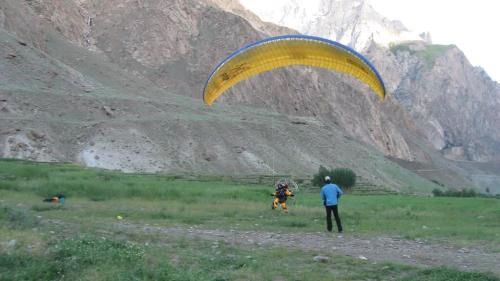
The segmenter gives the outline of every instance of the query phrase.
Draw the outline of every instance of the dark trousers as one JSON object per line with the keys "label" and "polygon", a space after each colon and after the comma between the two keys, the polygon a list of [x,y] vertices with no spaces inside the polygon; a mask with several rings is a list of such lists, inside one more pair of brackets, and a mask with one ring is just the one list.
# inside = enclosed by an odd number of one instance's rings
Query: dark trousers
{"label": "dark trousers", "polygon": [[332,212],[333,212],[337,226],[338,231],[341,232],[342,232],[342,227],[340,218],[338,212],[338,206],[336,205],[332,205],[334,206],[325,206],[326,212],[327,230],[331,232],[332,230],[332,218],[331,216]]}

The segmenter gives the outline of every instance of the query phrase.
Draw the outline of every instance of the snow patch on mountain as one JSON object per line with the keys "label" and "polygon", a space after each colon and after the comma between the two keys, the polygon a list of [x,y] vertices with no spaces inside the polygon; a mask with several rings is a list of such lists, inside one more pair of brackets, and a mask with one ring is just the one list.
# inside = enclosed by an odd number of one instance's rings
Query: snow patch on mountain
{"label": "snow patch on mountain", "polygon": [[350,46],[358,50],[363,50],[373,41],[383,46],[388,46],[392,43],[419,40],[430,40],[430,35],[422,34],[408,30],[400,21],[392,21],[379,14],[367,0],[310,0],[306,1],[290,0],[259,1],[253,0],[239,0],[242,5],[259,16],[262,20],[295,29],[304,34],[319,36],[328,38]]}

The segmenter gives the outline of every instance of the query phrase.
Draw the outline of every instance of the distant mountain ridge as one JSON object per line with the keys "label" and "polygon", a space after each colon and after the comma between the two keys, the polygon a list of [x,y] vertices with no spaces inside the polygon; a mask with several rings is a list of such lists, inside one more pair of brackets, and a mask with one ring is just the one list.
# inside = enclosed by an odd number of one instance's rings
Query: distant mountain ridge
{"label": "distant mountain ridge", "polygon": [[361,51],[367,48],[373,41],[380,45],[387,47],[394,42],[414,41],[423,40],[431,44],[430,34],[418,34],[407,29],[401,22],[389,20],[375,11],[368,0],[342,0],[338,1],[326,0],[318,0],[300,1],[296,0],[282,1],[277,1],[264,6],[255,5],[251,0],[242,0],[243,6],[256,14],[263,20],[294,29],[304,34],[314,35],[331,39],[339,42]]}

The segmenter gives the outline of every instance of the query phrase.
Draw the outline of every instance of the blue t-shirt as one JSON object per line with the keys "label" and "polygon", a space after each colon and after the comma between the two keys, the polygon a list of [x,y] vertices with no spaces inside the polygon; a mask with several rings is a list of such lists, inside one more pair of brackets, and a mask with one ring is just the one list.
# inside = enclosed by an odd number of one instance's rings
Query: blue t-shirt
{"label": "blue t-shirt", "polygon": [[326,206],[330,206],[337,205],[338,203],[338,199],[342,194],[342,190],[336,185],[331,183],[323,186],[321,190],[321,195],[323,200],[323,204]]}

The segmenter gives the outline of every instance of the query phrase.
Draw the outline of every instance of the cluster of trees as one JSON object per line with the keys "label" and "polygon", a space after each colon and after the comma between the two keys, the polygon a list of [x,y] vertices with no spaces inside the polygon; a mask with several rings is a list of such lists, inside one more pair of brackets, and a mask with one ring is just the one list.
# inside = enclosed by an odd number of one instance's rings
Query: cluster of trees
{"label": "cluster of trees", "polygon": [[477,194],[475,190],[471,189],[467,189],[453,190],[449,189],[444,191],[439,189],[434,189],[432,192],[434,196],[439,197],[475,197],[479,195]]}
{"label": "cluster of trees", "polygon": [[341,187],[342,189],[346,190],[351,188],[355,185],[356,181],[356,174],[352,170],[348,168],[344,168],[328,169],[324,166],[320,166],[318,172],[319,173],[314,174],[312,181],[313,186],[324,186],[324,180],[325,176],[330,176],[332,183],[334,183]]}
{"label": "cluster of trees", "polygon": [[[469,189],[465,188],[465,189],[454,190],[450,189],[444,191],[439,189],[434,189],[432,192],[435,197],[493,197],[500,198],[500,196],[495,196],[478,192],[471,188]],[[489,192],[489,189],[487,189],[487,192]]]}

